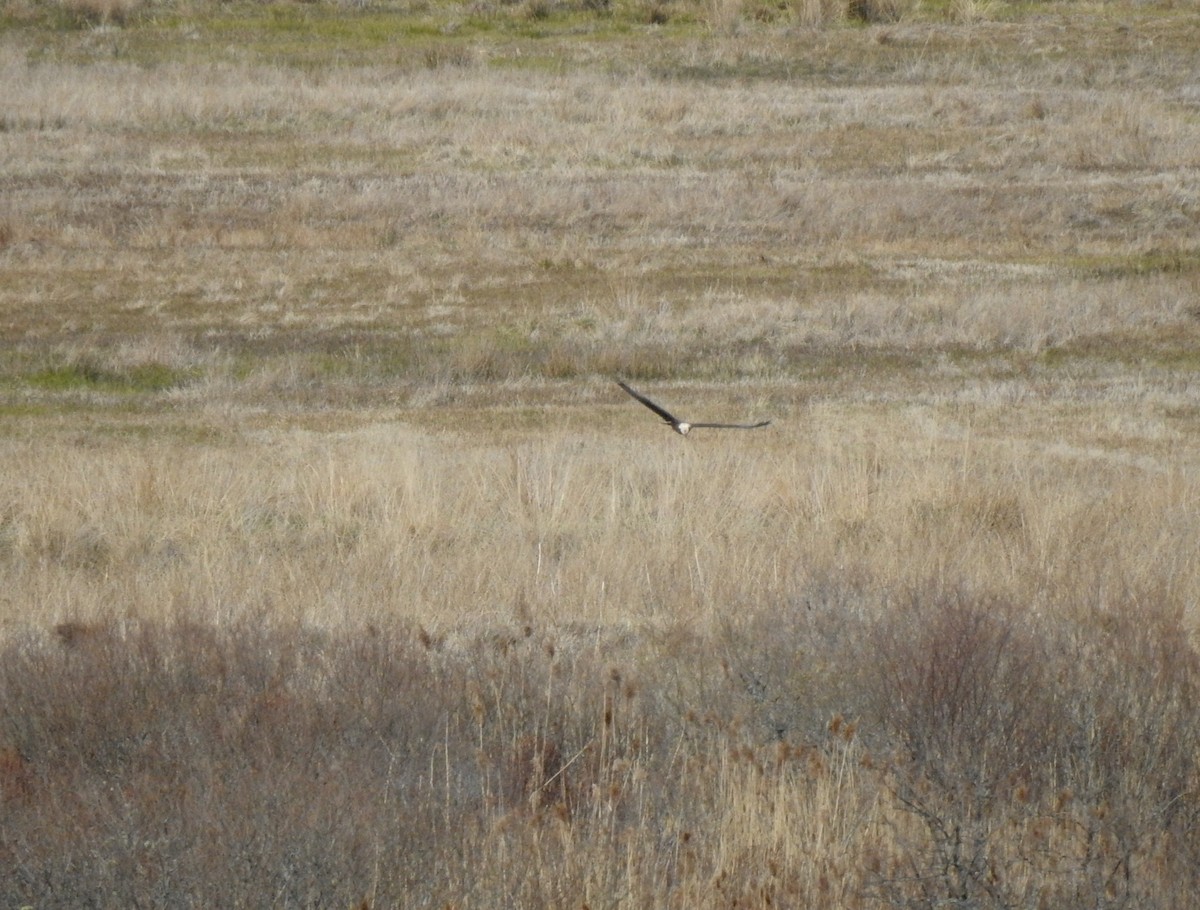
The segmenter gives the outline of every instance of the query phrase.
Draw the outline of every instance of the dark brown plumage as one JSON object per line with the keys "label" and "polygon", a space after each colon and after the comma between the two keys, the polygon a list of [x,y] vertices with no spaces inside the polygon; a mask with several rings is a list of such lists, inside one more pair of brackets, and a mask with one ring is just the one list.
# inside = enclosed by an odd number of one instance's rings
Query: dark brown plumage
{"label": "dark brown plumage", "polygon": [[767,426],[772,421],[766,420],[751,424],[716,423],[706,422],[691,422],[683,421],[677,418],[664,408],[638,392],[621,380],[617,380],[617,384],[629,395],[659,416],[679,434],[685,436],[694,428],[737,429],[754,429]]}

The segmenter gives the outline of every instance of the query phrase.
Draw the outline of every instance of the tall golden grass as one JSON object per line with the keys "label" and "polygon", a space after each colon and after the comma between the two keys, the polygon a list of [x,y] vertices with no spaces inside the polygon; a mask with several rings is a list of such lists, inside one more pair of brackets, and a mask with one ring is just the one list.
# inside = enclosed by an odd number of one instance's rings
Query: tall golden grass
{"label": "tall golden grass", "polygon": [[[1045,610],[1081,609],[1145,598],[1191,615],[1199,592],[1191,544],[1197,532],[1197,486],[1191,457],[1077,448],[1005,435],[1002,405],[986,429],[954,424],[930,408],[799,406],[774,428],[754,434],[676,440],[611,386],[606,403],[555,409],[572,431],[546,425],[514,434],[504,409],[489,409],[472,430],[430,433],[402,423],[331,432],[227,427],[214,439],[128,437],[6,439],[4,550],[10,576],[2,622],[10,629],[133,615],[155,620],[200,616],[236,620],[270,611],[322,626],[410,619],[455,634],[535,621],[595,628],[647,624],[719,628],[749,603],[795,601],[810,585],[833,576],[855,579],[872,591],[960,588]],[[494,423],[500,440],[490,442],[484,420]]]}

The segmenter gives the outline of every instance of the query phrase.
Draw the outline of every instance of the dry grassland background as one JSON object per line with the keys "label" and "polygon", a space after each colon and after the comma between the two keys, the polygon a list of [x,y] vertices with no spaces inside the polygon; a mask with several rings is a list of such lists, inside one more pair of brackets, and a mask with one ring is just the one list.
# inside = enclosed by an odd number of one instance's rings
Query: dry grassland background
{"label": "dry grassland background", "polygon": [[[48,907],[1187,907],[1200,891],[1200,454],[1200,22],[1191,3],[832,2],[713,0],[209,4],[199,0],[6,0],[0,27],[0,904]],[[619,375],[689,419],[774,419],[768,430],[676,436],[613,385]]]}

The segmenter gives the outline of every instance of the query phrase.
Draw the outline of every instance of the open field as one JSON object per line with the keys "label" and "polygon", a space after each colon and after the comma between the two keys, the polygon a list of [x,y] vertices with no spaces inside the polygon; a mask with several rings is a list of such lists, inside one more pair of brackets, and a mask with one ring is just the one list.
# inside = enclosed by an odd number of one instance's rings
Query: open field
{"label": "open field", "polygon": [[[1200,172],[1200,20],[1187,3],[856,3],[756,0],[372,4],[9,0],[0,11],[0,906],[564,908],[873,907],[1181,908],[1200,890]],[[768,430],[675,436],[613,384],[620,375],[689,419],[774,419]]]}

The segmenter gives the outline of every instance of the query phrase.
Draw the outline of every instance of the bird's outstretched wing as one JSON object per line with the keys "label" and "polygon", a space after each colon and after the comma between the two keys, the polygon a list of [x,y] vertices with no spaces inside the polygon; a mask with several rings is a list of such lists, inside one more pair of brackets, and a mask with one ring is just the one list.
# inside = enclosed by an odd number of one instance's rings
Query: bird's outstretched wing
{"label": "bird's outstretched wing", "polygon": [[772,420],[766,420],[751,424],[710,423],[692,423],[690,428],[717,428],[740,429],[754,429],[764,427],[770,425]]}
{"label": "bird's outstretched wing", "polygon": [[768,426],[772,421],[766,420],[750,424],[721,423],[707,422],[690,423],[682,421],[662,407],[638,392],[621,380],[616,380],[617,384],[628,394],[660,417],[682,435],[686,435],[692,428],[754,429]]}
{"label": "bird's outstretched wing", "polygon": [[617,384],[628,394],[658,415],[667,422],[673,425],[677,425],[681,422],[665,409],[636,391],[624,382],[617,379]]}

